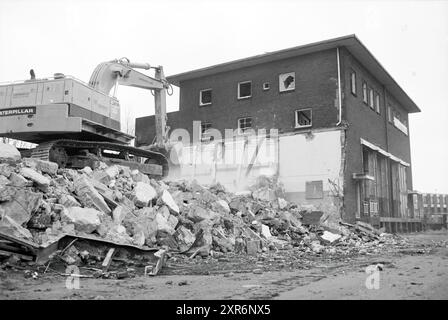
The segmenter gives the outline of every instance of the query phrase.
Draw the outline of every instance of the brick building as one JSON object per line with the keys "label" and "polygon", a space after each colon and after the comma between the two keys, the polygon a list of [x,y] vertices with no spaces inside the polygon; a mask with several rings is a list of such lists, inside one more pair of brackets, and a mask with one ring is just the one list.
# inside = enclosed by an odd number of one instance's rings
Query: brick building
{"label": "brick building", "polygon": [[[285,182],[291,186],[291,200],[313,202],[309,188],[323,185],[323,194],[331,195],[332,183],[323,173],[326,163],[333,161],[338,167],[339,177],[337,186],[341,192],[340,213],[345,220],[352,222],[359,219],[383,225],[393,230],[403,226],[413,228],[419,220],[414,214],[412,195],[412,178],[408,113],[421,112],[417,106],[355,35],[342,37],[251,57],[179,74],[168,77],[169,82],[180,87],[180,110],[168,114],[167,124],[171,128],[186,128],[192,137],[207,140],[207,129],[211,127],[223,132],[229,128],[238,129],[240,134],[249,129],[278,129],[281,137],[285,137],[284,147],[280,144],[280,156],[287,159],[277,170],[287,167],[294,171],[293,163],[309,155],[313,160],[324,158],[321,169],[316,169],[321,178],[313,180],[312,176],[305,178],[307,165],[313,164],[304,162],[302,171],[294,173],[298,179],[286,181],[289,174],[284,172]],[[136,145],[149,145],[154,140],[154,116],[136,119]],[[293,143],[291,136],[307,137],[311,134],[320,137],[307,147],[307,138]],[[332,155],[325,150],[334,143],[338,146]],[[200,121],[202,129],[194,128],[193,121]],[[290,153],[281,155],[284,148],[291,149]],[[335,139],[328,136],[335,133]],[[301,151],[308,150],[304,155]]]}

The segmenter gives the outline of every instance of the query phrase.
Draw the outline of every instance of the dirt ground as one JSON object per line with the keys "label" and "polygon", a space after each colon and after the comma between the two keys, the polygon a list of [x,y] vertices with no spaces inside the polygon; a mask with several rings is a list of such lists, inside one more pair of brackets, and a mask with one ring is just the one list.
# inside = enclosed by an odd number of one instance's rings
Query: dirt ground
{"label": "dirt ground", "polygon": [[[138,276],[119,280],[109,279],[81,278],[79,289],[66,289],[67,278],[50,272],[40,275],[35,279],[25,277],[24,270],[13,269],[1,270],[0,277],[0,299],[143,299],[328,299],[448,299],[448,232],[445,230],[405,235],[410,245],[389,250],[379,255],[363,254],[355,256],[334,257],[322,256],[306,257],[276,255],[271,258],[224,256],[214,263],[204,259],[191,261],[188,265],[182,260],[170,259],[168,264],[161,274],[155,277]],[[366,274],[366,268],[372,265],[380,265],[374,274]],[[366,280],[370,286],[369,290],[366,285]]]}

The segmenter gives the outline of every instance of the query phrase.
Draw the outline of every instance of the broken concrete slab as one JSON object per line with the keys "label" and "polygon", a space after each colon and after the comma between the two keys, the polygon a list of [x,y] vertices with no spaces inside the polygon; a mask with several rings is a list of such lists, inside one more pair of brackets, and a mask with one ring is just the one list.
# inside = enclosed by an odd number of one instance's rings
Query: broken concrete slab
{"label": "broken concrete slab", "polygon": [[125,218],[131,211],[127,207],[119,205],[114,209],[112,213],[113,221],[118,224],[121,224]]}
{"label": "broken concrete slab", "polygon": [[14,172],[14,167],[10,165],[7,163],[0,163],[0,175],[2,175],[6,177],[7,178],[9,178],[11,173]]}
{"label": "broken concrete slab", "polygon": [[165,190],[162,193],[161,199],[163,203],[167,205],[171,211],[176,212],[174,213],[178,214],[180,210],[179,209],[178,205],[177,205],[169,191]]}
{"label": "broken concrete slab", "polygon": [[24,177],[31,180],[35,183],[38,188],[44,192],[47,192],[50,185],[50,179],[49,179],[31,168],[24,167],[20,169],[20,174]]}
{"label": "broken concrete slab", "polygon": [[183,226],[181,226],[175,231],[174,236],[177,241],[179,248],[181,252],[186,251],[191,247],[195,240],[196,239],[194,235],[190,230]]}
{"label": "broken concrete slab", "polygon": [[39,159],[31,158],[23,158],[23,163],[27,166],[35,170],[41,171],[42,173],[46,173],[52,175],[56,175],[58,168],[58,164],[54,162],[47,161]]}
{"label": "broken concrete slab", "polygon": [[88,178],[83,176],[79,176],[74,181],[74,185],[75,191],[79,198],[81,203],[85,206],[89,207],[93,207],[105,213],[110,214],[111,210],[104,200],[104,199],[98,192]]}
{"label": "broken concrete slab", "polygon": [[21,175],[14,172],[12,172],[9,178],[10,184],[12,186],[22,188],[29,186],[32,186],[32,182],[31,182],[26,179]]}
{"label": "broken concrete slab", "polygon": [[268,226],[267,225],[261,224],[261,234],[264,238],[268,239],[272,238],[272,235]]}
{"label": "broken concrete slab", "polygon": [[196,223],[200,222],[204,220],[212,220],[218,217],[218,215],[214,212],[210,210],[208,210],[200,206],[196,205],[192,205],[189,209],[187,216],[190,220]]}
{"label": "broken concrete slab", "polygon": [[17,148],[10,144],[0,142],[0,162],[6,161],[8,160],[17,161],[21,159],[21,155]]}
{"label": "broken concrete slab", "polygon": [[137,207],[142,208],[148,206],[150,201],[157,197],[157,193],[156,191],[150,184],[143,182],[139,181],[141,182],[137,182],[135,187],[134,188],[133,193],[134,199],[134,203]]}
{"label": "broken concrete slab", "polygon": [[175,230],[174,228],[177,224],[177,220],[178,219],[173,216],[170,217],[174,218],[169,221],[164,215],[159,212],[156,214],[155,221],[157,226],[157,230],[165,232],[171,235],[174,234]]}
{"label": "broken concrete slab", "polygon": [[59,203],[63,205],[65,207],[80,207],[81,205],[72,195],[66,194],[64,194],[60,197],[59,202]]}
{"label": "broken concrete slab", "polygon": [[29,230],[23,227],[13,219],[7,215],[4,215],[0,221],[0,232],[19,238],[22,238],[28,240],[33,241],[33,237]]}
{"label": "broken concrete slab", "polygon": [[64,216],[64,221],[74,224],[76,230],[81,232],[90,233],[94,231],[100,226],[101,222],[100,218],[101,212],[95,209],[91,208],[70,207],[65,211],[63,212]]}
{"label": "broken concrete slab", "polygon": [[324,231],[322,235],[321,234],[321,238],[332,243],[340,239],[341,237],[341,235],[329,232],[330,231]]}
{"label": "broken concrete slab", "polygon": [[5,187],[4,189],[0,189],[0,201],[5,201],[0,204],[0,216],[7,215],[10,217],[20,225],[28,222],[32,214],[38,210],[40,206],[42,199],[42,195],[38,193],[33,192],[29,190],[16,188],[12,187]]}
{"label": "broken concrete slab", "polygon": [[117,165],[113,165],[106,168],[104,172],[108,175],[110,179],[114,179],[119,175],[120,171],[119,167]]}

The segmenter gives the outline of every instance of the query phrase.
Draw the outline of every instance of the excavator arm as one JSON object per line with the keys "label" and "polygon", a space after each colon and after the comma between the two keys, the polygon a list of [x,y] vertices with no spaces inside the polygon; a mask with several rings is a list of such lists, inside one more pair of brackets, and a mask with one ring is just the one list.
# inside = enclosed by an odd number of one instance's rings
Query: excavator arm
{"label": "excavator arm", "polygon": [[[112,88],[116,89],[117,85],[121,85],[135,87],[154,91],[155,107],[156,143],[157,148],[166,149],[167,138],[166,115],[166,91],[170,84],[166,80],[161,66],[153,67],[146,63],[131,63],[127,58],[123,58],[101,63],[95,69],[89,81],[89,86],[101,92],[109,95]],[[135,70],[140,69],[148,70],[152,68],[156,70],[154,78]]]}

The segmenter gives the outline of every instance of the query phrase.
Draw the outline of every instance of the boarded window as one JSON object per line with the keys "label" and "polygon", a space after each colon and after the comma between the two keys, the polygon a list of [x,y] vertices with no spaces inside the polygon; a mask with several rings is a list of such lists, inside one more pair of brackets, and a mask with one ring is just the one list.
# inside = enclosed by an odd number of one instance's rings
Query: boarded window
{"label": "boarded window", "polygon": [[295,127],[298,128],[304,127],[308,127],[312,126],[312,110],[310,109],[303,109],[299,110],[296,110],[295,115]]}
{"label": "boarded window", "polygon": [[357,94],[356,83],[356,74],[353,70],[350,75],[350,82],[351,92],[354,96],[355,95]]}
{"label": "boarded window", "polygon": [[295,72],[289,72],[291,73],[280,74],[279,77],[279,91],[282,92],[287,91],[291,91],[295,89]]}
{"label": "boarded window", "polygon": [[252,118],[250,117],[244,117],[246,118],[242,118],[238,119],[238,129],[239,133],[243,133],[252,128]]}
{"label": "boarded window", "polygon": [[240,82],[238,85],[238,99],[248,98],[251,97],[251,81],[247,81],[245,82]]}
{"label": "boarded window", "polygon": [[208,105],[212,103],[212,89],[205,89],[200,91],[200,104],[201,106],[206,105]]}
{"label": "boarded window", "polygon": [[323,182],[324,181],[321,180],[317,181],[307,181],[306,183],[305,198],[308,199],[321,199],[324,197],[323,192]]}

